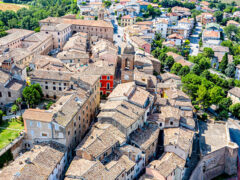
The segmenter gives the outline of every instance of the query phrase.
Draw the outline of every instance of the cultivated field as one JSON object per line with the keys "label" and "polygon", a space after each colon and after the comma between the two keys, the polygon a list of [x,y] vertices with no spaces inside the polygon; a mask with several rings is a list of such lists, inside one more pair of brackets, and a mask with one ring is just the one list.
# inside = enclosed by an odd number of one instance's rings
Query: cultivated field
{"label": "cultivated field", "polygon": [[239,5],[240,5],[240,0],[220,0],[224,3],[230,3],[234,1]]}
{"label": "cultivated field", "polygon": [[0,10],[4,11],[9,10],[15,11],[15,12],[20,9],[26,7],[24,8],[28,8],[28,6],[26,5],[16,4],[10,3],[6,3],[0,2]]}

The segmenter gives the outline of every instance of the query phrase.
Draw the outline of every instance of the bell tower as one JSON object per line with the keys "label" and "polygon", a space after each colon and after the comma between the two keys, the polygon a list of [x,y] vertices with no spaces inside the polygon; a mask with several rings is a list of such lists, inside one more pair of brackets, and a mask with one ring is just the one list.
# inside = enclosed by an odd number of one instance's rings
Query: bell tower
{"label": "bell tower", "polygon": [[127,44],[124,48],[123,50],[123,54],[121,56],[121,82],[124,83],[133,81],[134,68],[134,64],[135,52],[134,48],[131,44]]}
{"label": "bell tower", "polygon": [[98,13],[98,20],[104,20],[104,10],[105,9],[101,8]]}

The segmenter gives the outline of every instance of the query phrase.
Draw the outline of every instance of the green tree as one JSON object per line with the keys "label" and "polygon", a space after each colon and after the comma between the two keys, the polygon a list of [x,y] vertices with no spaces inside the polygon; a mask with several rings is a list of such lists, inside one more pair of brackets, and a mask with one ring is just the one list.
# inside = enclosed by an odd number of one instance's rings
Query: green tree
{"label": "green tree", "polygon": [[190,71],[190,68],[187,66],[183,66],[180,70],[178,74],[179,76],[183,76],[187,75]]}
{"label": "green tree", "polygon": [[111,1],[107,0],[104,0],[103,3],[106,8],[109,8],[111,5]]}
{"label": "green tree", "polygon": [[214,14],[215,18],[216,16],[216,21],[219,23],[221,23],[223,19],[223,12],[221,11],[218,11],[214,12]]}
{"label": "green tree", "polygon": [[38,104],[41,100],[43,96],[42,90],[40,85],[38,84],[32,84],[34,85],[26,86],[24,89],[22,93],[23,96],[29,107],[33,107],[33,106]]}
{"label": "green tree", "polygon": [[136,20],[136,22],[142,22],[143,20],[143,18],[139,17],[137,17]]}
{"label": "green tree", "polygon": [[203,77],[207,79],[208,80],[210,80],[211,76],[211,74],[208,70],[204,70],[201,74],[201,77]]}
{"label": "green tree", "polygon": [[227,120],[229,116],[228,115],[228,111],[224,110],[220,112],[219,113],[218,115],[219,119],[223,120]]}
{"label": "green tree", "polygon": [[217,86],[214,86],[213,88],[209,90],[209,95],[211,99],[211,104],[218,104],[219,102],[223,97],[224,93],[221,87]]}
{"label": "green tree", "polygon": [[240,118],[240,103],[236,103],[236,104],[231,105],[229,109],[230,111],[235,117]]}
{"label": "green tree", "polygon": [[226,4],[224,3],[218,3],[217,6],[220,11],[222,11],[226,8]]}
{"label": "green tree", "polygon": [[223,56],[222,60],[219,65],[219,69],[222,70],[220,71],[224,73],[226,68],[227,68],[228,62],[228,55],[226,52],[224,56]]}
{"label": "green tree", "polygon": [[18,106],[14,104],[11,108],[11,112],[15,114],[15,116],[18,110]]}
{"label": "green tree", "polygon": [[228,77],[233,78],[234,78],[235,74],[235,67],[234,63],[230,63],[229,65],[228,63],[226,70],[225,68],[225,73]]}
{"label": "green tree", "polygon": [[224,28],[224,32],[229,39],[233,41],[239,41],[239,35],[240,31],[239,33],[239,28],[234,25],[229,25]]}
{"label": "green tree", "polygon": [[200,105],[202,105],[203,108],[206,108],[210,106],[210,99],[208,91],[206,87],[202,85],[201,85],[197,91],[197,95],[198,95],[196,99]]}
{"label": "green tree", "polygon": [[172,65],[173,67],[174,62],[174,58],[172,56],[168,56],[165,61],[164,64],[167,69],[171,69]]}
{"label": "green tree", "polygon": [[201,72],[205,70],[210,68],[211,67],[210,62],[211,61],[207,58],[202,58],[202,60],[201,58],[199,62],[198,65],[199,63],[199,67],[201,71]]}
{"label": "green tree", "polygon": [[224,110],[228,111],[230,106],[232,105],[232,101],[231,98],[222,98],[219,102],[218,104],[218,108],[219,112]]}
{"label": "green tree", "polygon": [[19,110],[21,111],[21,107],[23,100],[22,102],[22,97],[21,99],[20,97],[16,99],[16,105],[17,105]]}
{"label": "green tree", "polygon": [[33,30],[36,32],[40,32],[40,27],[38,27]]}
{"label": "green tree", "polygon": [[179,63],[174,63],[171,69],[171,73],[178,74],[182,67],[183,66]]}
{"label": "green tree", "polygon": [[205,57],[209,57],[210,58],[214,57],[214,50],[213,52],[212,48],[205,47],[203,50],[203,54]]}
{"label": "green tree", "polygon": [[191,72],[197,75],[200,75],[201,74],[201,70],[198,64],[195,64],[192,69]]}

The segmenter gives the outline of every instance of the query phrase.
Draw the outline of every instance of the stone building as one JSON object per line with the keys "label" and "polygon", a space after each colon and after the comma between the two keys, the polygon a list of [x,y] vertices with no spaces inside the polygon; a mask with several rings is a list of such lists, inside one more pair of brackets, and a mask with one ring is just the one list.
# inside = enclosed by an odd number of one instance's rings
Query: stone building
{"label": "stone building", "polygon": [[46,25],[41,26],[41,32],[45,33],[46,34],[52,34],[53,38],[53,42],[55,50],[57,48],[62,49],[64,45],[68,40],[71,35],[72,35],[71,24],[67,24],[61,23],[60,24]]}
{"label": "stone building", "polygon": [[237,167],[238,157],[238,145],[234,143],[230,140],[229,130],[227,124],[216,123],[214,124],[207,124],[202,122],[200,125],[200,143],[199,141],[200,147],[200,160],[192,173],[190,180],[197,180],[212,179],[222,174],[236,175],[238,171]]}
{"label": "stone building", "polygon": [[67,89],[69,87],[70,83],[71,77],[73,74],[72,72],[66,71],[56,71],[47,70],[37,69],[33,71],[30,73],[31,82],[36,84],[37,83],[41,85],[43,93],[46,98],[50,98],[57,99],[61,97],[64,93],[63,91]]}
{"label": "stone building", "polygon": [[59,54],[58,52],[57,58],[61,60],[63,63],[73,65],[79,64],[80,65],[85,65],[89,63],[89,53],[77,50],[71,49],[69,50],[60,52]]}
{"label": "stone building", "polygon": [[104,124],[96,123],[90,131],[81,142],[76,149],[76,155],[81,158],[91,161],[97,161],[95,160],[103,161],[107,157],[111,155],[114,151],[116,149],[121,145],[122,145],[127,142],[126,141],[126,136],[115,127],[113,125],[106,123]]}
{"label": "stone building", "polygon": [[11,29],[7,31],[8,35],[1,38],[0,39],[0,49],[1,53],[7,50],[11,49],[18,48],[22,47],[22,39],[26,39],[25,38],[30,36],[30,35],[34,34],[34,31],[27,30],[23,29]]}
{"label": "stone building", "polygon": [[75,157],[66,173],[66,180],[82,179],[108,180],[112,180],[116,179],[121,180],[129,180],[134,178],[135,173],[134,169],[136,165],[136,163],[130,159],[129,158],[128,156],[124,155],[120,156],[115,156],[115,159],[104,165],[99,161],[91,161],[77,157]]}
{"label": "stone building", "polygon": [[59,179],[63,179],[63,174],[67,161],[67,155],[66,148],[63,146],[59,144],[51,142],[51,143],[46,144],[46,143],[39,144],[34,146],[31,150],[26,152],[19,157],[1,170],[0,175],[0,180],[13,179],[32,179],[41,178],[51,180]]}
{"label": "stone building", "polygon": [[182,175],[185,169],[185,165],[186,161],[178,156],[177,154],[166,152],[161,159],[152,161],[146,168],[146,172],[142,178],[141,180],[148,179],[169,180],[167,179],[182,179]]}
{"label": "stone building", "polygon": [[1,79],[0,84],[0,107],[9,106],[9,105],[14,103],[17,98],[21,97],[22,90],[24,86],[24,82],[16,79],[14,78],[8,73],[1,70],[0,71],[0,75]]}
{"label": "stone building", "polygon": [[164,129],[164,151],[167,152],[175,153],[177,155],[181,158],[185,160],[189,157],[190,157],[192,153],[192,149],[194,134],[194,132],[190,130],[183,128],[179,127],[181,128],[170,128]]}
{"label": "stone building", "polygon": [[145,155],[145,164],[147,164],[156,156],[156,152],[158,143],[159,134],[160,130],[157,125],[153,124],[149,124],[144,127],[144,128],[136,130],[135,132],[131,134],[130,139],[130,143],[134,146],[141,149],[142,151]]}
{"label": "stone building", "polygon": [[35,33],[27,37],[22,40],[22,48],[25,49],[30,52],[34,56],[39,54],[42,55],[47,55],[53,48],[53,39],[52,41],[53,36],[50,34],[46,34],[42,32],[37,32],[39,33]]}
{"label": "stone building", "polygon": [[107,98],[110,101],[118,101],[125,100],[145,110],[144,117],[144,122],[146,122],[147,118],[147,116],[151,113],[152,107],[153,109],[154,96],[144,89],[143,88],[136,85],[135,82],[130,82],[128,83],[118,84],[118,85]]}
{"label": "stone building", "polygon": [[[0,64],[1,68],[10,72],[12,72],[17,79],[26,80],[26,68],[31,62],[34,57],[38,55],[44,55],[48,54],[51,49],[53,48],[52,35],[49,34],[47,35],[41,32],[37,33],[32,33],[27,36],[27,37],[23,38],[19,44],[16,48],[8,48],[8,49],[5,53],[4,52],[0,58]],[[15,34],[16,29],[11,29],[11,33]],[[0,38],[0,42],[1,40],[3,38]]]}
{"label": "stone building", "polygon": [[144,123],[145,109],[139,107],[126,101],[122,100],[123,101],[107,101],[103,106],[102,104],[101,110],[102,110],[98,116],[98,121],[102,123],[106,122],[111,124],[118,128],[122,133],[128,137],[133,132],[137,129],[141,127],[143,127]]}
{"label": "stone building", "polygon": [[100,101],[99,77],[89,76],[82,76],[80,80],[79,77],[74,77],[75,84],[71,84],[71,88],[66,90],[61,98],[57,102],[53,104],[49,110],[31,109],[26,110],[23,115],[25,126],[25,131],[27,134],[26,138],[26,142],[27,146],[32,146],[33,143],[38,141],[51,140],[56,141],[59,143],[63,144],[71,149],[75,147],[80,141],[88,129],[95,117]]}
{"label": "stone building", "polygon": [[240,88],[239,87],[235,87],[231,89],[228,91],[228,97],[230,97],[232,101],[233,104],[240,103]]}
{"label": "stone building", "polygon": [[71,19],[60,17],[49,17],[45,19],[44,19],[39,22],[41,28],[43,25],[52,26],[58,24],[70,24],[72,33],[74,34],[77,32],[81,32],[88,33],[89,38],[90,37],[93,36],[97,36],[100,38],[106,39],[112,42],[113,40],[113,27],[111,23],[103,20],[87,20],[75,19]]}
{"label": "stone building", "polygon": [[79,68],[82,73],[86,74],[99,75],[100,77],[100,95],[104,95],[107,96],[112,92],[114,87],[115,73],[116,68],[115,64],[111,64],[107,61],[104,61],[100,60],[93,63],[87,65],[89,66],[85,66],[81,68]]}

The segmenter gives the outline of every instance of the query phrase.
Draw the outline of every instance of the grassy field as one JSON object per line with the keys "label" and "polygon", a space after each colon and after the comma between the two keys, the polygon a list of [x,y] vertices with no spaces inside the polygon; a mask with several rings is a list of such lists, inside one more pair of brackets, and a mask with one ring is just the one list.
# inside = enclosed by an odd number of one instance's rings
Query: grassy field
{"label": "grassy field", "polygon": [[[3,121],[3,122],[0,126],[0,149],[1,149],[11,142],[12,141],[19,136],[19,134],[24,128],[23,124],[21,124],[23,123],[17,120],[13,120],[11,121]],[[5,128],[12,128],[10,129],[3,129]],[[16,130],[11,130],[11,129],[15,129]]]}
{"label": "grassy field", "polygon": [[30,8],[26,5],[17,4],[9,3],[3,3],[1,0],[0,3],[0,10],[4,11],[9,10],[15,11],[15,12],[20,9],[25,7],[26,8]]}
{"label": "grassy field", "polygon": [[234,1],[239,5],[240,5],[240,0],[220,0],[224,3],[230,3]]}

